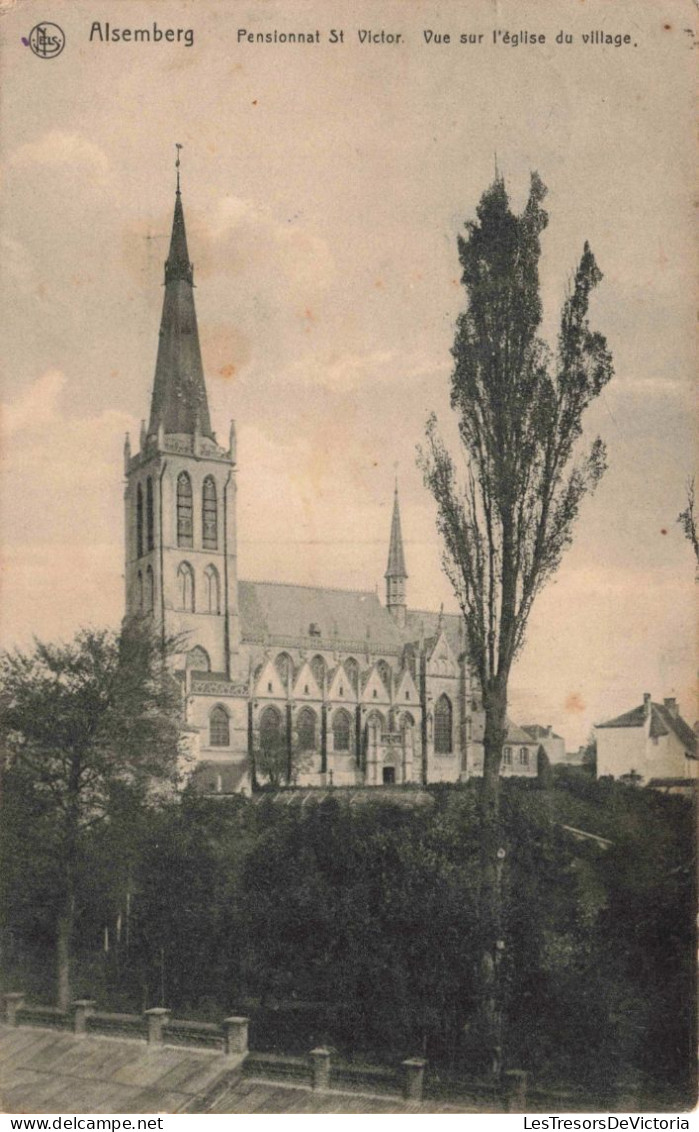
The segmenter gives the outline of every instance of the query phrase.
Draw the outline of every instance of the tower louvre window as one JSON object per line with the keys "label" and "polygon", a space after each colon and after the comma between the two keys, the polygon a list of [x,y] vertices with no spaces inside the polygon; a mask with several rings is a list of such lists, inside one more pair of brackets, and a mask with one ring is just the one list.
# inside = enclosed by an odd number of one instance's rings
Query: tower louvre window
{"label": "tower louvre window", "polygon": [[153,482],[151,477],[148,477],[146,487],[146,546],[148,551],[154,550],[154,509]]}
{"label": "tower louvre window", "polygon": [[137,558],[143,557],[143,493],[142,486],[139,482],[137,486],[136,505],[136,552]]}
{"label": "tower louvre window", "polygon": [[179,546],[193,547],[193,510],[192,487],[190,477],[186,472],[181,472],[177,480],[177,542]]}
{"label": "tower louvre window", "polygon": [[218,571],[214,565],[210,564],[205,570],[206,596],[206,608],[209,613],[216,614],[220,614],[220,584]]}
{"label": "tower louvre window", "polygon": [[155,589],[154,574],[152,567],[148,565],[145,576],[145,612],[150,613],[154,610]]}
{"label": "tower louvre window", "polygon": [[179,565],[177,576],[178,589],[179,609],[188,612],[194,612],[195,608],[194,583],[194,573],[190,563],[184,562]]}
{"label": "tower louvre window", "polygon": [[218,549],[218,518],[216,485],[213,477],[207,476],[204,481],[202,495],[202,526],[203,546],[207,549]]}

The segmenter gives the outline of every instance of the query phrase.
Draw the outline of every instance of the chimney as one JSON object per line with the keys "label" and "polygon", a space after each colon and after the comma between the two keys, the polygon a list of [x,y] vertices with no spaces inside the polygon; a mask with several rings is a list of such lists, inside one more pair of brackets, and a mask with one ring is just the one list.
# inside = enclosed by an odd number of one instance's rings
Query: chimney
{"label": "chimney", "polygon": [[678,705],[675,697],[664,698],[664,705],[666,709],[672,717],[673,719],[677,719],[679,715]]}
{"label": "chimney", "polygon": [[643,701],[645,712],[645,717],[648,718],[651,712],[651,693],[647,692],[644,692],[643,697]]}

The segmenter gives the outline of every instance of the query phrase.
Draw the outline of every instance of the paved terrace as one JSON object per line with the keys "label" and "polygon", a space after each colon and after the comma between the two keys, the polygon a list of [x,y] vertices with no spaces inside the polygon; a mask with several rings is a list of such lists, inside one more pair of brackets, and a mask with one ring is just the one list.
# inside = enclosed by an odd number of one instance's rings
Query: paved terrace
{"label": "paved terrace", "polygon": [[82,1037],[66,1032],[32,1026],[15,1028],[3,1024],[0,1028],[0,1110],[12,1113],[78,1113],[101,1114],[195,1113],[243,1114],[264,1113],[420,1113],[498,1111],[484,1106],[463,1107],[450,1103],[412,1101],[360,1092],[320,1091],[303,1084],[285,1084],[243,1076],[243,1058],[212,1051],[160,1046],[154,1048],[137,1039],[119,1039],[94,1035]]}

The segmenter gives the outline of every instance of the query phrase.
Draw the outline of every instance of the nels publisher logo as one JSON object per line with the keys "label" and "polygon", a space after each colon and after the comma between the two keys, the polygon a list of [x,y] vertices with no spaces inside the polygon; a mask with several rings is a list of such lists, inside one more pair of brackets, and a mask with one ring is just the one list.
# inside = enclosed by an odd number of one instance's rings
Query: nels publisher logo
{"label": "nels publisher logo", "polygon": [[62,30],[57,24],[44,21],[34,26],[28,36],[21,39],[24,45],[29,46],[34,54],[40,58],[45,59],[55,58],[61,53],[65,45],[65,36]]}

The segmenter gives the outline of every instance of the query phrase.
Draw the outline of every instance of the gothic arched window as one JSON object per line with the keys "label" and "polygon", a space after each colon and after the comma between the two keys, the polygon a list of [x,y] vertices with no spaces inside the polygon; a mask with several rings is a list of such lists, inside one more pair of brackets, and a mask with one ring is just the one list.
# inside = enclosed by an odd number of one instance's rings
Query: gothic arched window
{"label": "gothic arched window", "polygon": [[344,668],[351,686],[356,694],[358,692],[359,674],[359,666],[357,660],[351,656],[344,663]]}
{"label": "gothic arched window", "polygon": [[448,754],[452,752],[452,707],[449,698],[444,694],[438,699],[434,713],[434,749],[437,754]]}
{"label": "gothic arched window", "polygon": [[189,670],[201,672],[209,672],[211,667],[209,655],[201,646],[196,646],[187,653],[186,665]]}
{"label": "gothic arched window", "polygon": [[348,712],[343,709],[339,709],[334,713],[332,726],[333,732],[333,744],[335,752],[349,752],[350,748],[351,734],[351,718]]}
{"label": "gothic arched window", "polygon": [[226,747],[230,745],[230,720],[227,712],[222,706],[218,705],[212,709],[209,719],[210,746]]}
{"label": "gothic arched window", "polygon": [[203,546],[208,549],[218,549],[218,520],[216,484],[212,476],[208,476],[204,479],[202,494],[202,530]]}
{"label": "gothic arched window", "polygon": [[300,751],[316,750],[316,714],[309,708],[303,708],[299,713],[297,722],[298,742]]}
{"label": "gothic arched window", "polygon": [[193,543],[193,502],[191,481],[189,475],[185,472],[181,472],[177,480],[177,545],[191,547]]}
{"label": "gothic arched window", "polygon": [[151,552],[154,548],[154,507],[153,484],[152,478],[148,477],[146,485],[146,549]]}
{"label": "gothic arched window", "polygon": [[275,658],[275,667],[279,675],[281,681],[285,689],[287,688],[290,675],[293,673],[293,664],[291,658],[288,653],[282,652]]}
{"label": "gothic arched window", "polygon": [[148,565],[145,576],[145,590],[144,599],[145,611],[149,613],[154,611],[155,592],[154,575],[152,567]]}
{"label": "gothic arched window", "polygon": [[206,592],[205,591],[206,608],[209,613],[220,614],[220,588],[219,575],[216,567],[210,564],[204,571]]}
{"label": "gothic arched window", "polygon": [[190,564],[186,562],[182,562],[178,568],[177,578],[178,590],[178,606],[181,611],[194,612],[195,608],[194,579],[194,575],[193,570]]}
{"label": "gothic arched window", "polygon": [[322,690],[323,686],[326,667],[324,657],[317,655],[311,659],[310,665],[315,679],[320,689]]}
{"label": "gothic arched window", "polygon": [[390,692],[391,686],[391,668],[385,660],[379,660],[376,666],[377,670],[386,689],[386,690]]}
{"label": "gothic arched window", "polygon": [[142,486],[139,482],[137,486],[136,501],[136,554],[138,559],[143,556],[143,495]]}
{"label": "gothic arched window", "polygon": [[267,706],[260,716],[260,747],[267,755],[275,755],[280,751],[282,744],[282,718],[280,713],[274,706]]}

